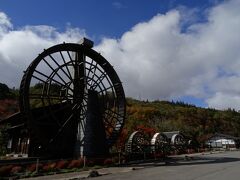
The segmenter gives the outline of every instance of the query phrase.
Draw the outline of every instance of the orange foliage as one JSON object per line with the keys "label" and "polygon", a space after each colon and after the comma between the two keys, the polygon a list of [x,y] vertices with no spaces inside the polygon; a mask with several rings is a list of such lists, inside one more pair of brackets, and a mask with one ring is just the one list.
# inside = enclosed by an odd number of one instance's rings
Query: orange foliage
{"label": "orange foliage", "polygon": [[151,137],[156,133],[156,129],[155,128],[147,127],[143,125],[138,125],[135,130],[142,132],[150,137]]}
{"label": "orange foliage", "polygon": [[4,100],[0,100],[0,119],[4,119],[9,116],[15,113],[19,110],[18,103],[19,102],[13,99],[2,99]]}
{"label": "orange foliage", "polygon": [[63,169],[67,167],[68,165],[68,161],[62,160],[60,161],[58,161],[56,165],[56,169]]}
{"label": "orange foliage", "polygon": [[71,168],[69,169],[74,168],[79,168],[83,167],[84,163],[84,160],[83,159],[79,159],[77,160],[73,160],[69,163],[68,168]]}
{"label": "orange foliage", "polygon": [[116,145],[117,149],[122,151],[123,149],[124,151],[125,144],[127,140],[128,136],[128,132],[127,129],[123,128],[117,141]]}

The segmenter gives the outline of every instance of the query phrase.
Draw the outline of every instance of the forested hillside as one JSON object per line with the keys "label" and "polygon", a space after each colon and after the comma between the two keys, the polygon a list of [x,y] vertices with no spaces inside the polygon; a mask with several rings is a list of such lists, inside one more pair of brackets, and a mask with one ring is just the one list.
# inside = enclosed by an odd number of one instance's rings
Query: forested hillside
{"label": "forested hillside", "polygon": [[[223,111],[213,109],[205,108],[201,108],[181,102],[155,101],[152,102],[135,100],[131,98],[127,98],[127,119],[122,132],[122,135],[119,141],[119,145],[122,146],[126,140],[130,133],[131,133],[135,130],[139,130],[144,131],[146,135],[152,136],[155,132],[170,131],[180,130],[183,133],[190,138],[195,140],[199,142],[203,142],[210,136],[215,133],[222,133],[230,135],[240,137],[240,113],[232,109],[230,109]],[[8,116],[18,111],[18,94],[17,90],[10,89],[4,84],[0,84],[0,119],[6,118]],[[33,88],[37,91],[39,87],[37,86]]]}
{"label": "forested hillside", "polygon": [[179,130],[192,139],[196,140],[200,143],[204,142],[208,137],[215,133],[222,133],[231,135],[236,136],[240,136],[240,113],[234,110],[230,109],[223,111],[213,109],[205,108],[201,108],[181,102],[155,101],[151,102],[139,101],[129,98],[127,100],[127,119],[124,130],[124,133],[127,134],[135,130],[142,130],[151,135],[155,132],[170,131]]}
{"label": "forested hillside", "polygon": [[7,85],[0,83],[0,120],[5,118],[15,113],[19,110],[18,101],[18,91],[13,89],[10,89]]}

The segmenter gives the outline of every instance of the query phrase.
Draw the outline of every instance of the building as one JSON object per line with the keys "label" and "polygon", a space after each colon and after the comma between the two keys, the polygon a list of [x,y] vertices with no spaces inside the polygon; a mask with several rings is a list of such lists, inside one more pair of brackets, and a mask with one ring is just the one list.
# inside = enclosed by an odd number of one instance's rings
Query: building
{"label": "building", "polygon": [[7,119],[0,120],[0,126],[7,126],[7,130],[9,135],[8,146],[7,145],[8,153],[9,153],[21,156],[27,156],[28,154],[29,144],[30,142],[28,133],[26,128],[26,124],[25,124],[21,114],[22,113],[18,112],[6,118]]}
{"label": "building", "polygon": [[206,141],[206,145],[211,148],[215,148],[232,149],[239,148],[240,142],[240,138],[238,137],[236,137],[229,135],[217,133],[213,135]]}

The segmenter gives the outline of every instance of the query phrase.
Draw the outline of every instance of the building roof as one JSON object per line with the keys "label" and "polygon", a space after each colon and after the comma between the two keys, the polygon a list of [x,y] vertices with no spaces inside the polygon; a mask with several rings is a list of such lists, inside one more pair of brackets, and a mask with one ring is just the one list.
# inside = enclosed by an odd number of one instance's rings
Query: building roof
{"label": "building roof", "polygon": [[23,123],[22,114],[20,112],[16,112],[18,113],[15,113],[11,115],[4,119],[0,120],[0,125],[7,124],[11,124],[9,125],[13,126]]}
{"label": "building roof", "polygon": [[219,138],[217,139],[222,138],[227,139],[240,140],[240,137],[235,137],[230,135],[218,133],[216,133],[212,135],[208,140],[212,139],[216,139]]}
{"label": "building roof", "polygon": [[177,134],[181,134],[180,131],[172,131],[168,132],[162,132],[163,134],[167,136],[167,138],[171,139],[173,135]]}

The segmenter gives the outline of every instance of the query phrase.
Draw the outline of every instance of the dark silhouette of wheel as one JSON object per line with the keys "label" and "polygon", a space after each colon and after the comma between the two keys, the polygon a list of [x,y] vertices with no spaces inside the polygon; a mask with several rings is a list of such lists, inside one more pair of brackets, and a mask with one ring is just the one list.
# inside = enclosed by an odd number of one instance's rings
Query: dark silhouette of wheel
{"label": "dark silhouette of wheel", "polygon": [[125,96],[121,81],[113,68],[105,58],[92,49],[93,43],[85,38],[82,44],[66,43],[56,45],[45,50],[31,63],[25,72],[21,82],[20,91],[20,109],[26,121],[26,125],[30,135],[31,147],[32,154],[60,153],[63,151],[69,155],[73,153],[76,143],[81,146],[85,143],[86,120],[88,112],[88,105],[89,97],[93,96],[98,98],[99,104],[98,110],[101,116],[106,134],[106,140],[109,147],[113,145],[117,139],[124,125],[126,109]]}

